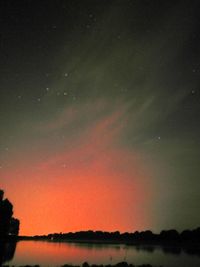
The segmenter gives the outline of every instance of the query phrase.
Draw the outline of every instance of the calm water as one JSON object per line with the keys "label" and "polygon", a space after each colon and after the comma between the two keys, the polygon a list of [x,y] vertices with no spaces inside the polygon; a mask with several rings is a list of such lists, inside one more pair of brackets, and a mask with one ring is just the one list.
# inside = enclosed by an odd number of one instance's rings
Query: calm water
{"label": "calm water", "polygon": [[157,266],[162,265],[168,267],[200,267],[200,255],[189,255],[184,252],[174,253],[163,251],[163,249],[159,247],[151,247],[145,246],[138,248],[134,246],[118,245],[87,244],[69,243],[50,242],[40,241],[19,241],[17,244],[13,259],[7,262],[10,265],[22,265],[29,264],[31,265],[38,264],[42,266],[59,266],[66,263],[71,264],[81,264],[86,261],[91,264],[93,263],[100,264],[106,264],[110,263],[113,264],[122,261],[126,261],[137,265],[147,263]]}

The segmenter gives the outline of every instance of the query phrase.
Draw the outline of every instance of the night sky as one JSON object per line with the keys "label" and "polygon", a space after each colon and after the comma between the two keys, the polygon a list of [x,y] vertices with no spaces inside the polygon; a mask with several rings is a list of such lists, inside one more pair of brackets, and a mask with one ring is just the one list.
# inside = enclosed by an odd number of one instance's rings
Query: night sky
{"label": "night sky", "polygon": [[194,228],[200,225],[199,205],[200,201],[200,49],[200,1],[120,0],[13,1],[1,0],[0,5],[0,186],[14,206],[14,215],[21,220],[20,233],[25,235],[84,230],[130,231],[151,229],[155,232],[165,229],[175,228],[180,231],[187,228]]}

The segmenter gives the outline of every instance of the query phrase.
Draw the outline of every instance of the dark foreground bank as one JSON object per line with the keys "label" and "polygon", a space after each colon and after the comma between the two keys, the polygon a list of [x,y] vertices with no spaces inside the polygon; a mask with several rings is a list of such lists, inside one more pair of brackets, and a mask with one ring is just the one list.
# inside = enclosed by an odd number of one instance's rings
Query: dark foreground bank
{"label": "dark foreground bank", "polygon": [[[129,264],[126,262],[122,262],[112,265],[111,264],[105,265],[101,265],[91,264],[91,265],[86,262],[85,262],[81,265],[72,265],[66,264],[59,267],[158,267],[158,266],[153,266],[149,264],[145,264],[139,265]],[[12,264],[12,267],[36,267],[40,267],[40,265],[27,265],[13,266]],[[10,265],[2,265],[2,267],[11,267]],[[160,266],[159,267],[163,267],[164,266]]]}
{"label": "dark foreground bank", "polygon": [[185,245],[193,247],[195,246],[198,247],[200,246],[200,227],[192,230],[185,230],[180,233],[176,229],[166,230],[162,230],[158,235],[149,230],[138,232],[140,231],[136,231],[132,233],[124,232],[126,233],[121,233],[118,231],[113,232],[97,231],[91,231],[93,230],[75,232],[63,233],[55,233],[46,235],[26,236],[19,236],[17,240],[40,240],[67,241],[90,242],[115,243],[136,244],[140,243],[142,244],[149,243],[158,245],[162,244],[185,246]]}

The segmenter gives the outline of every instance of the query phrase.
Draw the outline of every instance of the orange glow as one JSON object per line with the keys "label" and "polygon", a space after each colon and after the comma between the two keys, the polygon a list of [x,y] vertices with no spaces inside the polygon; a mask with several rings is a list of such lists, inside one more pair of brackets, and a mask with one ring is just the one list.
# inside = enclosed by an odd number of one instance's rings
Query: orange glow
{"label": "orange glow", "polygon": [[47,148],[41,143],[29,153],[27,150],[21,151],[20,156],[13,156],[11,163],[12,167],[6,170],[2,170],[2,178],[1,186],[7,191],[6,194],[13,203],[15,208],[15,216],[21,219],[21,227],[20,234],[25,235],[44,234],[56,232],[64,232],[84,230],[105,230],[112,231],[116,230],[125,231],[132,231],[136,229],[142,229],[148,226],[150,218],[148,212],[148,208],[151,204],[151,189],[148,183],[148,175],[138,153],[134,153],[118,145],[116,141],[123,128],[123,123],[120,123],[122,113],[116,112],[95,124],[84,132],[77,142],[71,142],[65,140],[61,149],[55,153],[49,152],[50,141],[46,142]]}

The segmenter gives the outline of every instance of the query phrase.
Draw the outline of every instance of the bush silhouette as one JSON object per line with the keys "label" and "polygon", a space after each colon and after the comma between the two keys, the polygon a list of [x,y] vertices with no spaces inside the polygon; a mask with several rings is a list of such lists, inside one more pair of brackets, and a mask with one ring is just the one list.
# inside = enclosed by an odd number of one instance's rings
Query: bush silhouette
{"label": "bush silhouette", "polygon": [[12,217],[13,213],[13,206],[11,202],[7,199],[4,199],[4,191],[2,190],[0,190],[0,239],[4,239],[8,237],[8,235],[11,236],[17,236],[19,232],[19,227],[20,223],[19,220]]}

